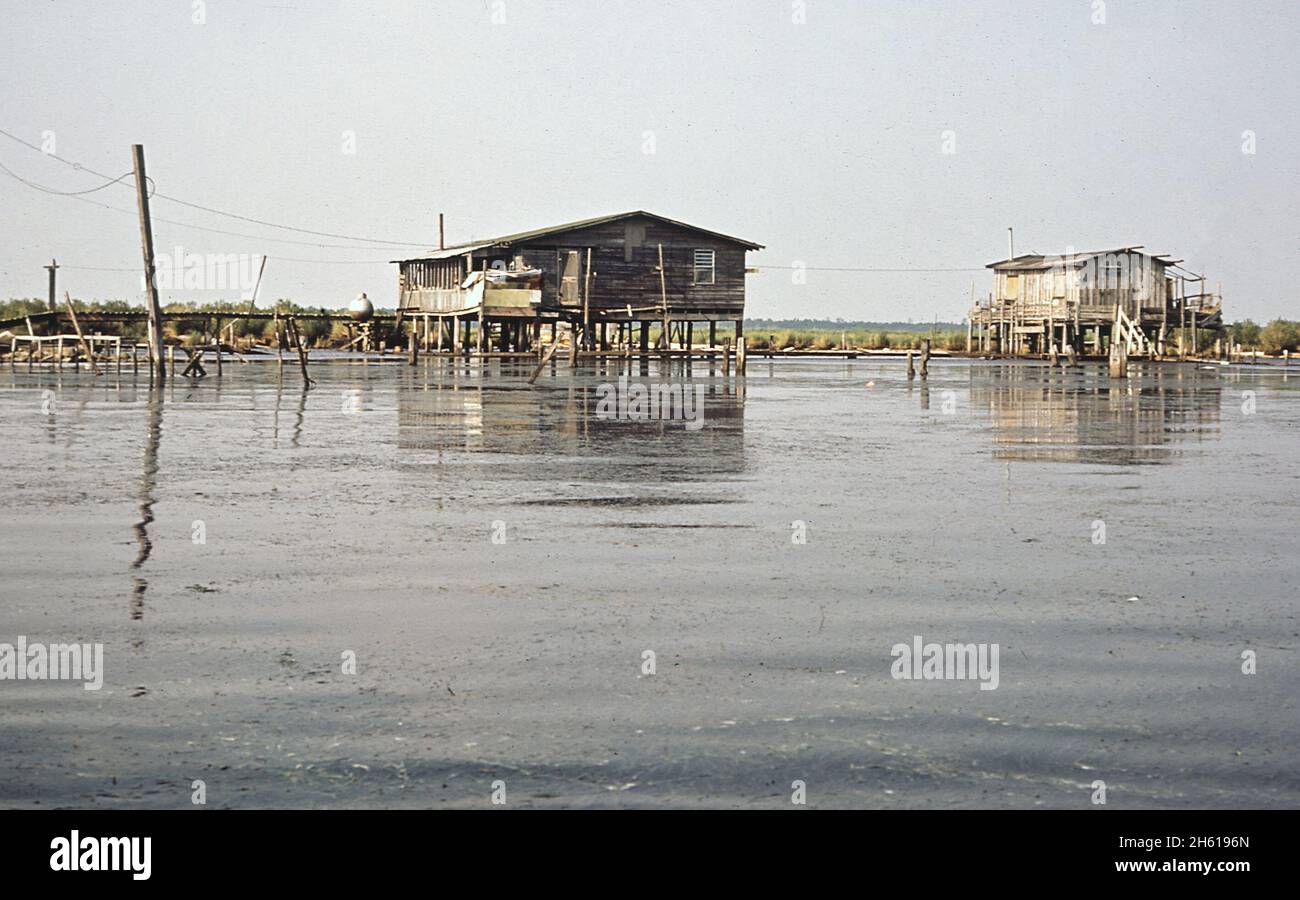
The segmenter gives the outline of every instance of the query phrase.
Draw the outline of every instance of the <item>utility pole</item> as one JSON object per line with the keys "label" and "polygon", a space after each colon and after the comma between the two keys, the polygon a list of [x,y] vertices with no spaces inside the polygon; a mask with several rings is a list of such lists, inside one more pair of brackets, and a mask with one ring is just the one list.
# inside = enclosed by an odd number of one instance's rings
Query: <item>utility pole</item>
{"label": "utility pole", "polygon": [[151,368],[161,382],[165,380],[166,372],[163,348],[161,324],[161,312],[155,280],[155,260],[143,145],[132,145],[133,162],[140,222],[142,251],[147,299],[149,348]]}
{"label": "utility pole", "polygon": [[50,264],[44,267],[48,270],[48,310],[53,311],[57,310],[56,289],[56,271],[59,267],[56,260],[52,259]]}

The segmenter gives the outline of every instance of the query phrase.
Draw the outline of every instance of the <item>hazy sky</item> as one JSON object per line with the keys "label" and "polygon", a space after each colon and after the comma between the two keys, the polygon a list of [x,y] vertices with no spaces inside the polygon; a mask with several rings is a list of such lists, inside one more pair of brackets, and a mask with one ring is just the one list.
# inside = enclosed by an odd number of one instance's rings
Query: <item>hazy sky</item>
{"label": "hazy sky", "polygon": [[[639,207],[764,244],[750,265],[809,266],[806,283],[796,284],[788,267],[749,275],[749,315],[861,319],[961,319],[971,294],[991,288],[984,264],[1006,255],[1008,226],[1015,226],[1016,252],[1098,249],[1130,244],[1176,254],[1223,286],[1229,318],[1300,317],[1293,273],[1300,267],[1300,63],[1300,2],[969,2],[492,0],[372,3],[281,1],[40,2],[3,0],[0,11],[0,128],[113,178],[130,171],[130,143],[142,142],[158,192],[245,216],[323,232],[435,246],[439,210],[455,242]],[[141,298],[139,273],[73,267],[139,268],[139,234],[130,179],[76,199],[39,192],[0,172],[0,296],[44,296],[48,259],[63,263],[60,285],[85,298]],[[155,228],[158,252],[270,254],[261,296],[338,307],[363,290],[385,306],[394,302],[396,269],[383,261],[417,251],[306,235],[230,219],[154,198]],[[105,182],[0,136],[0,162],[25,179],[60,191],[86,190]],[[815,271],[819,266],[975,270],[921,273]],[[164,291],[164,299],[220,299],[230,293]]]}

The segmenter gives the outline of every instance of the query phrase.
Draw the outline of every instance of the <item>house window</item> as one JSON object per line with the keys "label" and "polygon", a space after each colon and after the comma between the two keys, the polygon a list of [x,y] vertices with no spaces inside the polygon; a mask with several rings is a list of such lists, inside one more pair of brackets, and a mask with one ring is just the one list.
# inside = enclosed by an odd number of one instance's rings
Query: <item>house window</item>
{"label": "house window", "polygon": [[695,249],[693,253],[693,264],[694,274],[693,283],[697,285],[711,285],[715,283],[715,251],[711,249]]}
{"label": "house window", "polygon": [[1004,293],[1005,298],[1013,300],[1018,299],[1019,295],[1019,275],[1006,275],[1006,285]]}
{"label": "house window", "polygon": [[646,224],[630,222],[625,224],[624,243],[624,261],[630,263],[634,261],[636,249],[642,246],[646,237]]}

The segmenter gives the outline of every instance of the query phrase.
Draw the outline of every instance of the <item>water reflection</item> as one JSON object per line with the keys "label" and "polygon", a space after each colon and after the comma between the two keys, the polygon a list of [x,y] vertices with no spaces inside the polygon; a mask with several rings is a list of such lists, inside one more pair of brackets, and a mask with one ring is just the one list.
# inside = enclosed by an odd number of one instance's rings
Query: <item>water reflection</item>
{"label": "water reflection", "polygon": [[1219,436],[1222,386],[1218,375],[1173,366],[1145,365],[1130,378],[1110,380],[1103,368],[1051,369],[1040,366],[1010,365],[991,367],[970,367],[970,406],[991,416],[995,458],[1004,459],[1098,463],[1120,465],[1159,464],[1179,455],[1179,444]]}
{"label": "water reflection", "polygon": [[158,456],[161,434],[163,402],[160,389],[150,384],[147,403],[147,431],[140,483],[137,495],[140,519],[133,527],[138,545],[138,552],[131,566],[133,573],[133,595],[130,615],[133,620],[142,620],[144,612],[144,604],[148,581],[138,573],[151,555],[153,545],[147,528],[154,520],[153,510],[158,469]]}
{"label": "water reflection", "polygon": [[[526,384],[527,371],[491,372],[487,378],[466,378],[453,368],[443,378],[398,391],[399,451],[433,451],[427,462],[481,466],[493,478],[531,479],[537,472],[522,460],[542,458],[548,477],[589,482],[595,480],[622,482],[686,481],[737,473],[744,468],[744,385],[731,378],[705,376],[705,367],[695,366],[696,378],[683,366],[657,367],[647,377],[639,360],[630,366],[616,360],[554,380],[545,374],[533,385]],[[685,411],[692,413],[696,397],[702,397],[701,426],[689,428],[681,417],[638,420],[630,415],[609,415],[609,396],[626,396],[634,384],[653,392],[663,387],[673,391],[675,400],[689,398]]]}

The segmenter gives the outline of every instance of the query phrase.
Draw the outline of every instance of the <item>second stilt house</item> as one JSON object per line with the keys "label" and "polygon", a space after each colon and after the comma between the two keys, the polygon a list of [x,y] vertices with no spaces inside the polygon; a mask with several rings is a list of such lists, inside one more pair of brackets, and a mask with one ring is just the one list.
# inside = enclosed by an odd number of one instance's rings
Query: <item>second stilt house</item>
{"label": "second stilt house", "polygon": [[1170,353],[1170,338],[1176,335],[1179,350],[1195,352],[1197,331],[1221,329],[1221,297],[1206,289],[1204,276],[1188,271],[1166,254],[1148,254],[1136,246],[1084,253],[1068,252],[1057,255],[1025,254],[988,264],[993,273],[993,289],[988,299],[970,310],[971,340],[980,351],[1008,355],[1043,354],[1068,348],[1099,353],[1112,342],[1122,342],[1129,353],[1159,357]]}

